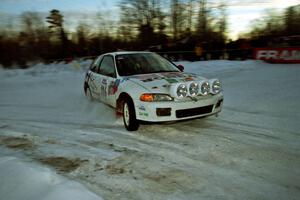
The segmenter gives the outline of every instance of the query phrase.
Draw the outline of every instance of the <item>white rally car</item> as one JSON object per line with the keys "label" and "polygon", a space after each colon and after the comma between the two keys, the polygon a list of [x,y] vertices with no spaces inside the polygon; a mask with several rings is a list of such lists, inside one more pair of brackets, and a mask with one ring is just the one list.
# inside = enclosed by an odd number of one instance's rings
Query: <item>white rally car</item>
{"label": "white rally car", "polygon": [[149,52],[115,52],[101,55],[94,60],[86,74],[84,85],[84,89],[86,96],[93,100],[98,100],[107,104],[115,108],[118,113],[122,113],[125,127],[129,131],[133,131],[138,129],[140,121],[157,122],[191,119],[215,114],[221,111],[223,100],[223,96],[220,81],[217,79],[207,79],[192,73],[183,73],[183,66],[177,66],[171,62],[155,53]]}

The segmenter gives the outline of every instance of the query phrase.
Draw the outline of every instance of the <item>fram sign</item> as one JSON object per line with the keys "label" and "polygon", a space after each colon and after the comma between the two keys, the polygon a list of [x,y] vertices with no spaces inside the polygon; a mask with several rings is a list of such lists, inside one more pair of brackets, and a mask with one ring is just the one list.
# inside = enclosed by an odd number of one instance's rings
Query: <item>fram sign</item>
{"label": "fram sign", "polygon": [[256,48],[254,52],[254,58],[258,60],[264,60],[276,63],[300,63],[300,47],[289,47],[287,48]]}

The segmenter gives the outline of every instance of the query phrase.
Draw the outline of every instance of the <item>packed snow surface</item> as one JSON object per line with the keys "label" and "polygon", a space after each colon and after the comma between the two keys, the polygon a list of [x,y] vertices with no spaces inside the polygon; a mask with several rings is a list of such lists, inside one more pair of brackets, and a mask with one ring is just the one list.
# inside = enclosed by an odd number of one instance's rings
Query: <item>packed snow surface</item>
{"label": "packed snow surface", "polygon": [[0,190],[1,198],[6,200],[10,199],[31,200],[35,199],[44,200],[56,200],[60,199],[65,200],[102,200],[100,197],[84,188],[81,184],[67,180],[64,178],[59,176],[47,168],[35,165],[31,163],[27,163],[13,157],[1,157],[0,164],[0,181],[1,185]]}
{"label": "packed snow surface", "polygon": [[10,200],[29,199],[34,200],[47,199],[163,199],[176,199],[300,199],[300,116],[299,112],[300,86],[300,64],[270,64],[259,61],[224,61],[177,62],[185,66],[185,71],[199,74],[208,78],[219,78],[223,84],[224,92],[224,108],[217,118],[213,116],[205,118],[173,123],[155,124],[143,124],[137,132],[127,132],[123,126],[122,118],[116,116],[114,109],[99,102],[89,102],[83,92],[84,74],[91,61],[74,62],[70,63],[38,64],[28,69],[0,70],[0,199]]}

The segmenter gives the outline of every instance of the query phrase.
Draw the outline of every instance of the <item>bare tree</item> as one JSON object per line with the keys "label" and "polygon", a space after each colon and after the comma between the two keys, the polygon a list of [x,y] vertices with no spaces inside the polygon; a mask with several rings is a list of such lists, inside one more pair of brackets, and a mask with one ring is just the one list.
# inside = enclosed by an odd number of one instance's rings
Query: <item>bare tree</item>
{"label": "bare tree", "polygon": [[198,19],[197,28],[197,32],[200,36],[205,37],[205,35],[208,31],[208,11],[207,4],[206,0],[200,0],[199,3]]}
{"label": "bare tree", "polygon": [[20,53],[23,55],[19,58],[23,60],[27,60],[47,59],[48,55],[51,54],[47,51],[51,48],[50,45],[49,36],[45,26],[45,24],[42,17],[40,13],[36,12],[25,12],[20,15],[21,25],[21,30],[18,37],[18,41],[20,46]]}
{"label": "bare tree", "polygon": [[285,16],[285,25],[286,23],[285,29],[286,35],[296,35],[300,34],[300,5],[296,6],[292,6],[286,9]]}
{"label": "bare tree", "polygon": [[224,44],[226,40],[227,24],[227,15],[226,11],[228,9],[226,9],[227,7],[225,3],[223,2],[221,2],[217,8],[218,8],[219,12],[219,17],[217,25],[218,31],[221,37],[221,38],[224,42]]}
{"label": "bare tree", "polygon": [[187,14],[188,25],[187,27],[191,32],[192,28],[193,19],[192,21],[193,18],[194,10],[193,6],[194,8],[194,0],[189,0],[188,3],[187,7],[188,15]]}
{"label": "bare tree", "polygon": [[84,56],[87,55],[88,51],[89,35],[90,34],[89,29],[90,29],[88,25],[82,22],[81,21],[77,27],[76,32],[77,45],[76,48],[76,54],[80,56]]}
{"label": "bare tree", "polygon": [[157,33],[162,33],[166,25],[163,23],[164,15],[160,7],[160,0],[122,0],[120,5],[121,13],[121,18],[120,22],[122,26],[128,27],[127,29],[119,32],[120,33],[125,32],[123,31],[129,32],[130,29],[130,34],[136,35],[138,40],[142,46],[146,47],[153,44],[157,41]]}

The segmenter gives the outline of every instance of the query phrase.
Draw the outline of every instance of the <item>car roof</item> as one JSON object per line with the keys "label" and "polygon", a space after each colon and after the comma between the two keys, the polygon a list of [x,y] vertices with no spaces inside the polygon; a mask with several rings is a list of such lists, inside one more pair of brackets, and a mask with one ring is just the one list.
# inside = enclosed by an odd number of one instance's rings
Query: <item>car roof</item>
{"label": "car roof", "polygon": [[118,52],[113,52],[107,53],[115,56],[117,55],[132,54],[148,53],[152,53],[154,52],[146,51],[116,51]]}

